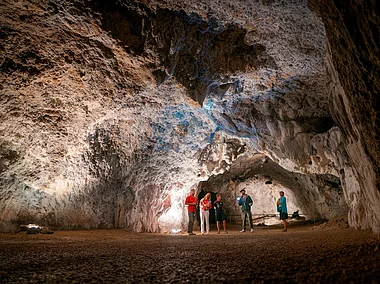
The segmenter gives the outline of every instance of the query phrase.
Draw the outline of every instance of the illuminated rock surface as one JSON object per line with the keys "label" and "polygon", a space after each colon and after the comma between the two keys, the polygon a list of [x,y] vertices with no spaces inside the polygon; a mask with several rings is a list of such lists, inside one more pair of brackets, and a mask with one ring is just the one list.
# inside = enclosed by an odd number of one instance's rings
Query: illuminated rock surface
{"label": "illuminated rock surface", "polygon": [[[291,211],[298,209],[309,217],[328,218],[349,213],[349,222],[353,227],[380,230],[378,126],[377,98],[371,99],[380,85],[376,81],[370,90],[368,77],[361,82],[359,95],[367,98],[362,109],[356,110],[358,86],[352,83],[351,69],[365,75],[365,66],[360,67],[355,59],[350,60],[346,71],[342,63],[348,55],[339,53],[339,44],[334,38],[336,29],[344,31],[344,23],[328,21],[336,12],[333,7],[322,15],[327,25],[327,34],[314,4],[311,12],[304,1],[251,1],[182,1],[166,1],[160,4],[143,1],[128,4],[123,1],[75,1],[67,2],[5,1],[1,10],[1,61],[0,182],[0,230],[13,230],[19,223],[36,222],[58,228],[125,228],[135,231],[162,231],[183,226],[187,219],[182,201],[192,185],[224,194],[227,209],[233,214],[239,213],[234,200],[243,187],[255,199],[254,213],[273,213],[279,189],[286,191]],[[376,74],[379,61],[374,61],[371,75]],[[346,44],[348,50],[353,49],[356,42]],[[372,42],[369,48],[376,48],[376,43]]]}

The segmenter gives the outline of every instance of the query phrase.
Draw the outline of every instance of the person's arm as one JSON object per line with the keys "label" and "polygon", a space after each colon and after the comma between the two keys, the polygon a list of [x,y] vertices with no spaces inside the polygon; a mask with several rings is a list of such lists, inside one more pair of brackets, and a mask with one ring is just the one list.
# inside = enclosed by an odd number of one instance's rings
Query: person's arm
{"label": "person's arm", "polygon": [[200,204],[199,204],[202,210],[204,207],[203,198],[200,200]]}
{"label": "person's arm", "polygon": [[211,200],[209,200],[208,209],[212,209],[213,205]]}
{"label": "person's arm", "polygon": [[185,203],[185,205],[197,205],[197,202],[189,202],[189,200],[190,199],[186,198]]}
{"label": "person's arm", "polygon": [[189,198],[187,197],[185,201],[185,205],[193,205],[193,204],[189,202]]}
{"label": "person's arm", "polygon": [[242,202],[242,197],[240,197],[238,201],[238,205],[241,206],[242,206],[243,200]]}
{"label": "person's arm", "polygon": [[276,203],[277,207],[276,205],[277,209],[277,212],[281,212],[281,198],[279,198]]}
{"label": "person's arm", "polygon": [[249,195],[247,199],[249,206],[252,206],[253,205],[253,201],[251,197]]}

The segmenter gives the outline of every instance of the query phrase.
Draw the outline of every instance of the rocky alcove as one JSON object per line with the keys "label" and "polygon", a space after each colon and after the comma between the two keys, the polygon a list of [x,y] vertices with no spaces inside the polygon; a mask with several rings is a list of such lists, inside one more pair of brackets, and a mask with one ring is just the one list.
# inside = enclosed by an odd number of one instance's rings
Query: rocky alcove
{"label": "rocky alcove", "polygon": [[378,19],[375,2],[355,1],[211,1],[89,1],[85,0],[65,1],[6,1],[1,4],[0,49],[1,53],[0,126],[0,231],[12,231],[25,222],[36,222],[59,229],[122,228],[139,232],[163,232],[184,226],[187,220],[183,200],[191,187],[221,193],[231,214],[237,214],[236,196],[243,187],[254,199],[254,213],[273,213],[279,189],[288,193],[290,210],[299,210],[307,217],[330,218],[347,214],[350,226],[380,232],[380,203],[379,98]]}

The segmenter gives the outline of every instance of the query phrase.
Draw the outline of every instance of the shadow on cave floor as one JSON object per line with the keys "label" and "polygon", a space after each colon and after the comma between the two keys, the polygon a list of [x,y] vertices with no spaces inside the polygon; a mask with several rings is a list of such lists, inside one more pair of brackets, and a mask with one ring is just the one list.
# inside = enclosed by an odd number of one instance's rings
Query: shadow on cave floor
{"label": "shadow on cave floor", "polygon": [[281,232],[280,228],[266,230],[258,227],[255,233],[238,233],[239,226],[229,227],[231,234],[217,235],[214,228],[210,235],[201,236],[173,235],[167,234],[129,233],[123,230],[65,231],[57,231],[52,235],[0,234],[0,278],[2,283],[115,283],[189,282],[194,283],[218,282],[229,283],[273,282],[308,283],[376,283],[380,277],[380,237],[374,235],[369,231],[359,231],[351,229],[338,229],[314,230],[308,225],[290,227],[287,233]]}

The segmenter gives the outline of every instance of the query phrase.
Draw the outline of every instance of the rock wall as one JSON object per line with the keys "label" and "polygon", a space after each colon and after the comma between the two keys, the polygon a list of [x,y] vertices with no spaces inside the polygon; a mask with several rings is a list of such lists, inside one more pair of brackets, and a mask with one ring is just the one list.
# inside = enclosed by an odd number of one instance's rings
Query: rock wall
{"label": "rock wall", "polygon": [[359,168],[353,166],[352,154],[355,150],[347,140],[350,124],[342,124],[338,113],[330,107],[340,86],[333,66],[323,24],[316,14],[310,11],[306,1],[219,1],[217,5],[210,0],[153,2],[149,1],[4,1],[1,12],[0,48],[4,58],[1,63],[0,178],[0,230],[14,230],[20,223],[38,222],[58,228],[125,228],[136,231],[166,231],[184,226],[186,219],[183,201],[190,187],[200,183],[231,198],[231,210],[235,212],[233,199],[240,188],[245,187],[255,197],[256,210],[271,211],[277,190],[287,189],[290,205],[311,216],[326,218],[346,213],[349,205],[351,225],[376,228],[380,218],[369,222],[368,217],[376,203],[362,197],[364,181]]}
{"label": "rock wall", "polygon": [[378,96],[380,92],[379,73],[379,67],[380,63],[378,54],[379,46],[379,23],[378,6],[375,1],[317,1],[311,3],[311,7],[317,11],[322,18],[325,26],[328,40],[327,65],[330,80],[328,85],[331,104],[331,113],[342,131],[344,143],[344,149],[347,162],[341,171],[341,177],[346,189],[345,194],[350,207],[349,218],[350,225],[363,229],[372,228],[378,233],[380,229],[380,209],[378,205],[380,201],[380,116],[379,112],[380,106],[380,100]]}
{"label": "rock wall", "polygon": [[328,174],[305,174],[290,172],[275,163],[267,157],[262,155],[257,155],[248,159],[241,155],[231,167],[228,173],[211,177],[209,180],[200,184],[200,188],[206,191],[221,193],[228,211],[228,215],[233,216],[238,220],[240,219],[240,209],[237,204],[236,199],[240,194],[240,190],[245,189],[247,193],[252,197],[254,202],[252,211],[256,218],[263,215],[271,215],[276,214],[276,201],[278,200],[280,191],[284,191],[288,201],[288,210],[290,214],[297,211],[308,219],[319,219],[335,217],[347,214],[348,209],[345,199],[342,186],[338,177]]}

